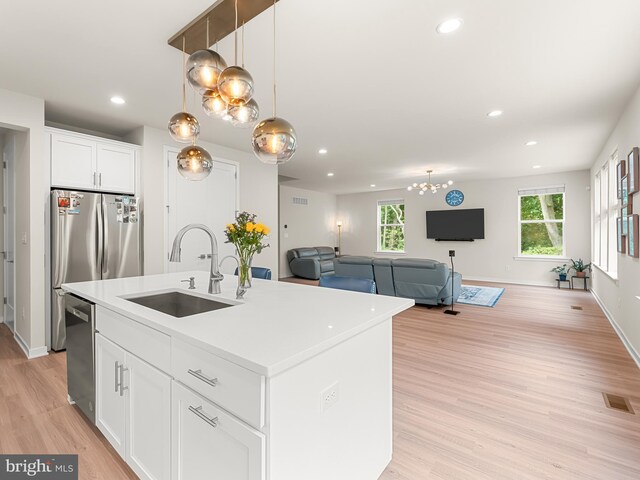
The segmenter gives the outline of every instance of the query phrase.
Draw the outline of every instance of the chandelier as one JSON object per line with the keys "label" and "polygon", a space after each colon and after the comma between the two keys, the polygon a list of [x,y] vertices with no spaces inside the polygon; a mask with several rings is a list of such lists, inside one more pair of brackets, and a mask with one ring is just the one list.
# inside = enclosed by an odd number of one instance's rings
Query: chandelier
{"label": "chandelier", "polygon": [[407,187],[407,191],[418,190],[419,195],[424,195],[426,191],[430,191],[434,194],[440,189],[445,189],[454,183],[452,180],[442,184],[438,183],[435,184],[431,183],[431,174],[434,170],[427,170],[428,177],[427,182],[419,183],[414,183]]}

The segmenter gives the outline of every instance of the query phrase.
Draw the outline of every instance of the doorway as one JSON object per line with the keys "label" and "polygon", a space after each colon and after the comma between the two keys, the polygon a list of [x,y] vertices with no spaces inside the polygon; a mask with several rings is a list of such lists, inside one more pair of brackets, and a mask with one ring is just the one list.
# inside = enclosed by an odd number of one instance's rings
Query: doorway
{"label": "doorway", "polygon": [[0,129],[0,141],[2,156],[1,180],[0,185],[2,189],[2,233],[0,237],[2,262],[0,262],[0,284],[3,295],[2,321],[7,325],[11,332],[15,334],[15,211],[15,155],[16,133],[5,129]]}
{"label": "doorway", "polygon": [[[225,242],[226,238],[224,234],[227,224],[234,222],[239,207],[238,166],[236,162],[215,158],[213,170],[207,178],[201,181],[190,181],[183,178],[177,170],[175,158],[180,151],[166,146],[165,155],[167,170],[167,190],[166,194],[167,226],[167,246],[169,252],[177,231],[186,225],[197,223],[206,225],[214,232],[218,245],[219,259],[235,254],[234,246]],[[182,261],[178,263],[168,261],[168,251],[166,259],[166,271],[171,272],[200,270],[209,271],[211,250],[209,238],[204,232],[196,231],[186,235],[182,242]],[[231,274],[235,271],[236,263],[228,259],[220,268],[221,272]]]}

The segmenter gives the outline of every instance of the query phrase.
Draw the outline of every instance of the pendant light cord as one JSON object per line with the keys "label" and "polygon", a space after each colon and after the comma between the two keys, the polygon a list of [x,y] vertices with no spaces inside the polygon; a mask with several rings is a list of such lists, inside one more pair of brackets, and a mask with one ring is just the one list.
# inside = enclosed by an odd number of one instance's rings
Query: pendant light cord
{"label": "pendant light cord", "polygon": [[207,16],[206,29],[206,49],[209,49],[210,45],[210,25],[209,16]]}
{"label": "pendant light cord", "polygon": [[243,20],[242,27],[241,39],[242,41],[241,56],[241,60],[242,64],[241,65],[244,70],[245,67],[244,59],[245,43],[245,34],[244,36],[245,30],[245,25]]}
{"label": "pendant light cord", "polygon": [[186,113],[186,57],[186,41],[183,35],[183,47],[182,52],[183,56],[182,61],[183,66],[182,83],[182,111]]}
{"label": "pendant light cord", "polygon": [[237,32],[238,28],[238,2],[239,1],[235,0],[235,29],[234,33],[235,45],[235,65],[239,64],[238,63],[238,51],[237,46],[238,40],[238,36]]}
{"label": "pendant light cord", "polygon": [[277,104],[276,100],[277,96],[276,81],[276,1],[278,0],[274,0],[273,7],[273,117],[276,118],[276,104]]}

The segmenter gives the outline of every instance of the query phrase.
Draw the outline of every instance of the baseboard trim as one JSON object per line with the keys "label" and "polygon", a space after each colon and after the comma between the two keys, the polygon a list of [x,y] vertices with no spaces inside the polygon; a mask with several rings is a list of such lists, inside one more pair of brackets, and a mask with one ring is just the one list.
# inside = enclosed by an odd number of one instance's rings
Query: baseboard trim
{"label": "baseboard trim", "polygon": [[638,367],[640,369],[640,353],[635,350],[633,346],[629,341],[623,331],[619,326],[610,312],[594,290],[591,290],[592,295],[605,315],[628,352]]}
{"label": "baseboard trim", "polygon": [[486,277],[466,276],[463,275],[462,280],[463,284],[468,281],[478,281],[494,283],[499,283],[519,285],[533,286],[554,287],[556,286],[555,283],[547,283],[543,282],[527,281],[507,280],[503,279]]}
{"label": "baseboard trim", "polygon": [[17,331],[13,333],[16,341],[23,351],[28,360],[48,355],[47,346],[38,347],[33,349],[29,348],[27,344]]}

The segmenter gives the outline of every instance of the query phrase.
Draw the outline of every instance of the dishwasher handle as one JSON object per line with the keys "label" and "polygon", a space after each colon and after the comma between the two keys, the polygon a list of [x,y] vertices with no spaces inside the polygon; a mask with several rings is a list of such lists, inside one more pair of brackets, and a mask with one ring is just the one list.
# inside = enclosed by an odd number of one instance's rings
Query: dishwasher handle
{"label": "dishwasher handle", "polygon": [[66,307],[66,311],[70,313],[80,319],[86,322],[90,321],[89,315],[71,306],[67,305]]}

